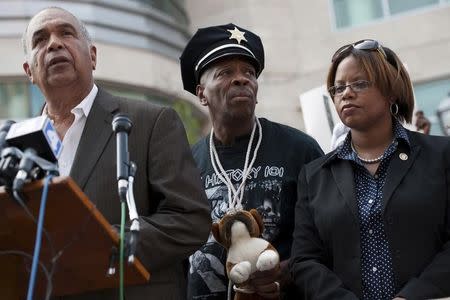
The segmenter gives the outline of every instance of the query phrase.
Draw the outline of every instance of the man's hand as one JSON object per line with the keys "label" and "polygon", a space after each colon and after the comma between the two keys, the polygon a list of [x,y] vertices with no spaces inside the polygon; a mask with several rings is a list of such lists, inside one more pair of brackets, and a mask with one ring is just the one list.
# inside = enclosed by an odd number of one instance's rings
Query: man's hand
{"label": "man's hand", "polygon": [[280,285],[278,281],[280,276],[280,268],[281,267],[277,266],[273,269],[264,271],[257,271],[252,274],[250,278],[250,283],[253,288],[257,294],[265,298],[270,299],[279,299],[280,295]]}

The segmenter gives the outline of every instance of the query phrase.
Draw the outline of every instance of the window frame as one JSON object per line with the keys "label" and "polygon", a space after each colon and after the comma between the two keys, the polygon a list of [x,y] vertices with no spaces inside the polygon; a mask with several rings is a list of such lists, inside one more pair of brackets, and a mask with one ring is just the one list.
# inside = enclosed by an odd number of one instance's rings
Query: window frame
{"label": "window frame", "polygon": [[450,5],[450,0],[438,0],[438,3],[434,4],[427,5],[397,13],[391,14],[389,6],[389,0],[380,0],[382,9],[382,17],[373,19],[367,21],[360,24],[341,27],[337,27],[337,20],[335,2],[337,0],[328,0],[329,4],[331,25],[333,31],[343,31],[355,28],[358,28],[384,22],[384,21],[399,17],[402,17],[406,15],[412,15],[420,13],[424,13],[430,11],[443,8]]}

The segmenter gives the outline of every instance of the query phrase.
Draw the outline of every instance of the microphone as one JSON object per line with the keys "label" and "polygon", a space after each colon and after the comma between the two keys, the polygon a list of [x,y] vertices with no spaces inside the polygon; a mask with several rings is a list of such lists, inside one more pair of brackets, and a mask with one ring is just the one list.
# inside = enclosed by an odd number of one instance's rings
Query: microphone
{"label": "microphone", "polygon": [[0,128],[0,154],[1,152],[5,146],[7,146],[6,140],[6,136],[8,133],[10,129],[10,128],[15,122],[11,120],[8,120],[4,122]]}
{"label": "microphone", "polygon": [[35,163],[34,159],[36,155],[36,151],[34,149],[30,148],[25,150],[19,164],[17,174],[13,182],[13,190],[21,190],[25,182],[28,177],[30,172],[35,164]]}
{"label": "microphone", "polygon": [[51,162],[57,162],[62,150],[62,143],[58,136],[58,135],[49,118],[45,116],[40,116],[34,118],[28,119],[24,121],[13,124],[6,136],[6,140],[10,146],[24,150],[30,148],[36,150],[36,155]]}
{"label": "microphone", "polygon": [[132,127],[132,123],[128,116],[123,114],[118,114],[113,117],[112,128],[116,136],[117,163],[117,175],[119,194],[121,201],[126,201],[126,197],[128,185],[129,169],[130,164],[129,160],[128,143],[128,135],[130,132]]}
{"label": "microphone", "polygon": [[0,186],[11,187],[14,179],[17,173],[18,166],[23,155],[22,151],[14,147],[5,147],[1,153],[0,166]]}

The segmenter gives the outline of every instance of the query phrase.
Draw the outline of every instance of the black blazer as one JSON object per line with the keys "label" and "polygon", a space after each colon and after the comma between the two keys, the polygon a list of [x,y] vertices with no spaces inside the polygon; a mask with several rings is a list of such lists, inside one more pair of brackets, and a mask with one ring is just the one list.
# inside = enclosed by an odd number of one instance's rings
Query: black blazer
{"label": "black blazer", "polygon": [[[146,285],[125,287],[125,299],[184,299],[186,291],[185,272],[182,262],[208,239],[211,224],[210,209],[200,179],[200,174],[193,159],[183,126],[177,114],[172,109],[155,105],[145,101],[134,101],[114,97],[100,88],[87,119],[75,157],[70,175],[111,224],[120,224],[120,203],[117,192],[116,173],[116,143],[111,124],[113,116],[118,112],[127,113],[134,124],[129,139],[130,159],[137,163],[137,172],[134,185],[134,193],[140,221],[140,244],[138,250],[138,257],[151,274],[150,282]],[[104,290],[66,298],[71,299],[95,300],[118,299],[118,290]],[[80,253],[80,257],[89,253]]]}
{"label": "black blazer", "polygon": [[[408,131],[411,148],[401,143],[391,159],[383,192],[383,220],[392,255],[397,295],[410,299],[450,296],[450,137],[434,137]],[[357,205],[354,189],[353,171],[350,162],[336,158],[336,150],[307,165],[300,174],[298,191],[299,199],[296,205],[294,239],[290,264],[290,270],[297,286],[308,299],[356,299],[362,297],[362,290],[360,248],[360,228]],[[400,159],[401,153],[407,154],[407,160]]]}

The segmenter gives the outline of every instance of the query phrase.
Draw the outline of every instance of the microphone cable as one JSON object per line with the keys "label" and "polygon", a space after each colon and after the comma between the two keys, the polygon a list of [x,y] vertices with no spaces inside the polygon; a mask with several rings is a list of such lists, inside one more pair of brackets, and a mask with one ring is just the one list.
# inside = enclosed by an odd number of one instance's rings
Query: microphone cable
{"label": "microphone cable", "polygon": [[[43,272],[47,281],[45,300],[49,300],[52,292],[53,287],[52,278],[52,271],[47,269],[43,262],[39,260],[39,263],[38,261],[39,266]],[[22,256],[30,260],[31,261],[33,260],[33,256],[23,251],[17,250],[0,250],[0,255],[9,255]]]}
{"label": "microphone cable", "polygon": [[131,161],[129,169],[129,173],[127,197],[127,202],[130,220],[131,224],[130,229],[130,237],[128,243],[129,250],[128,253],[128,263],[133,263],[136,254],[139,237],[140,226],[139,221],[139,217],[136,206],[135,202],[134,193],[134,178],[136,174],[137,170],[137,165]]}
{"label": "microphone cable", "polygon": [[121,200],[121,214],[120,235],[120,241],[119,262],[119,267],[120,279],[119,290],[120,300],[124,300],[124,251],[125,229],[125,221],[126,209],[126,205],[125,201]]}
{"label": "microphone cable", "polygon": [[[38,221],[34,215],[30,211],[25,203],[26,202],[24,198],[19,191],[13,191],[13,197],[19,204],[33,222],[37,225]],[[49,245],[50,251],[52,257],[56,256],[56,253],[55,248],[48,232],[44,227],[43,229],[43,233]]]}
{"label": "microphone cable", "polygon": [[[47,240],[51,255],[52,258],[50,262],[50,269],[47,268],[42,261],[39,260],[39,264],[44,272],[47,280],[47,284],[45,300],[49,300],[53,289],[53,285],[52,280],[56,265],[56,259],[59,257],[56,254],[55,248],[49,234],[47,230],[43,226],[42,232]],[[19,204],[33,222],[38,226],[38,221],[28,208],[25,203],[26,202],[23,197],[19,191],[13,191],[13,197]],[[22,251],[11,250],[11,251],[0,252],[0,254],[22,255],[32,260],[33,256],[29,254]]]}
{"label": "microphone cable", "polygon": [[45,209],[48,193],[49,185],[51,180],[53,176],[49,175],[45,177],[43,191],[42,193],[40,209],[38,219],[35,244],[33,256],[32,265],[27,294],[27,300],[33,300],[33,296],[36,278],[38,265],[41,246],[43,227],[43,223],[45,215]]}
{"label": "microphone cable", "polygon": [[[54,259],[57,255],[56,254],[55,248],[48,232],[43,226],[43,224],[41,224],[40,242],[42,239],[42,234],[44,235],[49,247],[50,255],[52,258],[50,261],[50,266],[49,270],[38,258],[39,263],[43,269],[45,275],[47,280],[46,294],[45,299],[50,299],[51,294],[53,289],[52,279],[56,264],[56,260]],[[39,222],[33,214],[25,203],[27,202],[24,194],[23,196],[21,189],[12,189],[11,194],[14,199],[21,207],[29,218],[36,224],[37,228],[36,234],[38,234]],[[32,258],[35,257],[22,251],[10,250],[10,254],[22,255],[23,252],[26,257]],[[37,272],[37,261],[35,261],[35,272]],[[48,197],[46,195],[45,199]],[[30,273],[30,278],[32,276]],[[49,176],[52,177],[52,175]],[[45,184],[44,187],[45,190]]]}

